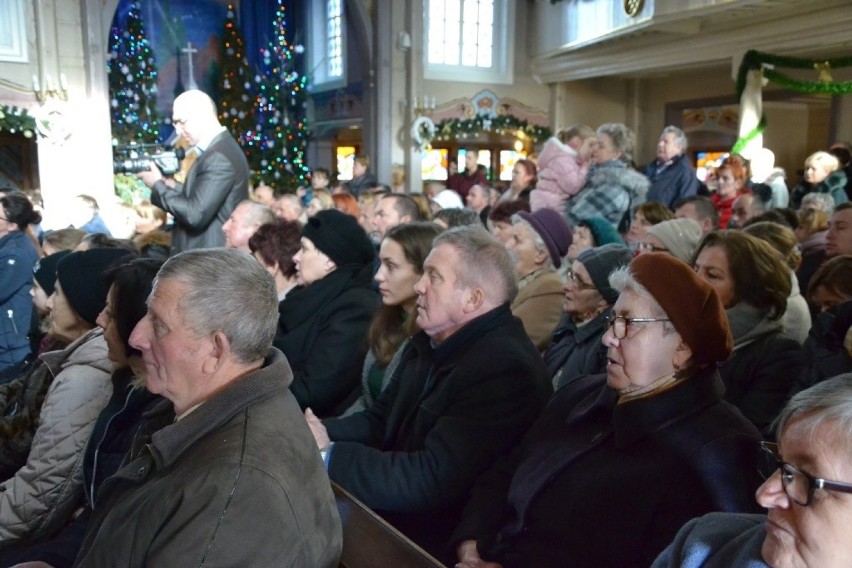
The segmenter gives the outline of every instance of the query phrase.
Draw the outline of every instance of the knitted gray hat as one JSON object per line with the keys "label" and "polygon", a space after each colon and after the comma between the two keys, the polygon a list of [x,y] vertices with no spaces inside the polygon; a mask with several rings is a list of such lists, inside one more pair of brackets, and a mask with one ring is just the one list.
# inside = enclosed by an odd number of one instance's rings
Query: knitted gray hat
{"label": "knitted gray hat", "polygon": [[677,218],[664,221],[654,225],[648,229],[647,234],[655,236],[668,250],[673,256],[686,263],[690,263],[692,256],[703,236],[701,226],[691,218]]}
{"label": "knitted gray hat", "polygon": [[605,245],[584,250],[578,256],[576,260],[581,262],[590,275],[592,282],[608,304],[613,305],[620,294],[610,286],[608,278],[611,273],[617,269],[630,263],[634,255],[626,246],[615,243]]}

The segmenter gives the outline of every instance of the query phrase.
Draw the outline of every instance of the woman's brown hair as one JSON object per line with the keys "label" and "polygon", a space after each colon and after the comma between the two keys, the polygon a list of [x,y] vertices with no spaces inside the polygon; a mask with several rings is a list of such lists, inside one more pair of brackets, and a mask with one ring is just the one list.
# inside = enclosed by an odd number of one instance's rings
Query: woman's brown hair
{"label": "woman's brown hair", "polygon": [[735,303],[744,302],[766,312],[770,319],[778,319],[784,315],[787,303],[792,287],[790,270],[783,260],[780,253],[766,242],[755,237],[739,231],[727,230],[712,232],[705,236],[692,257],[691,264],[693,265],[703,249],[717,246],[725,251],[728,262],[728,268],[734,282]]}
{"label": "woman's brown hair", "polygon": [[[373,318],[367,336],[369,349],[374,353],[378,365],[383,368],[389,364],[395,353],[404,340],[415,334],[418,330],[414,315],[407,315],[401,306],[382,305]],[[413,222],[396,226],[388,230],[384,240],[390,239],[400,245],[406,260],[412,265],[417,274],[423,275],[423,263],[431,250],[433,240],[443,231],[440,226],[431,222]]]}

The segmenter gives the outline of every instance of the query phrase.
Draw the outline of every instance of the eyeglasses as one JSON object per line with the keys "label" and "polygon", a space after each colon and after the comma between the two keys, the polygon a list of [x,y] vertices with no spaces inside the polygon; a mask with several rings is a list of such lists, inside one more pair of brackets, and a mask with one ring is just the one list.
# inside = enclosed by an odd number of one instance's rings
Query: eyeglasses
{"label": "eyeglasses", "polygon": [[610,315],[605,318],[607,328],[612,330],[614,336],[618,339],[624,339],[627,335],[629,326],[635,323],[667,322],[672,320],[665,318],[630,318],[622,316],[611,317]]}
{"label": "eyeglasses", "polygon": [[669,249],[665,247],[659,247],[650,243],[646,242],[638,242],[638,248],[646,252],[669,252]]}
{"label": "eyeglasses", "polygon": [[575,289],[580,290],[587,290],[596,288],[594,284],[585,282],[574,272],[569,269],[566,274],[567,278],[571,280],[573,285]]}
{"label": "eyeglasses", "polygon": [[769,479],[774,473],[780,469],[782,486],[787,496],[798,505],[805,507],[811,504],[815,490],[820,489],[845,493],[852,493],[852,484],[848,484],[814,477],[794,466],[781,460],[778,453],[778,444],[760,441],[760,445],[764,459],[761,465],[761,473],[765,479]]}

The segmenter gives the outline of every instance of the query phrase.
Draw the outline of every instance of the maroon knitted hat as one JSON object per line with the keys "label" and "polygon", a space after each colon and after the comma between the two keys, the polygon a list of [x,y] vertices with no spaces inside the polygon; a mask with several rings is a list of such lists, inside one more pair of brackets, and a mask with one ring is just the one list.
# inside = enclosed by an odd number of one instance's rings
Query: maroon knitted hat
{"label": "maroon knitted hat", "polygon": [[717,363],[728,359],[733,348],[733,342],[725,310],[714,288],[698,275],[685,263],[666,253],[649,253],[637,256],[629,265],[630,272],[637,281],[646,288],[663,309],[678,332],[693,352],[693,360],[697,363]]}

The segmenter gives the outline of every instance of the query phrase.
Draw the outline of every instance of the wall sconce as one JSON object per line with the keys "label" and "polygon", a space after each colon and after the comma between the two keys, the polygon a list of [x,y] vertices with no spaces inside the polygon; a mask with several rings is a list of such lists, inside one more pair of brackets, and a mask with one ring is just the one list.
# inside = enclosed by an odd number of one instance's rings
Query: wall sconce
{"label": "wall sconce", "polygon": [[412,47],[411,37],[408,32],[404,31],[400,31],[397,35],[397,49],[403,52],[407,52]]}
{"label": "wall sconce", "polygon": [[57,89],[51,77],[46,74],[46,88],[42,89],[37,75],[33,74],[32,78],[33,82],[33,91],[38,101],[43,104],[49,99],[59,99],[63,101],[68,101],[68,86],[67,79],[64,73],[60,73],[59,80],[59,88]]}
{"label": "wall sconce", "polygon": [[436,108],[436,97],[424,96],[421,101],[415,96],[412,103],[412,109],[416,117],[431,114],[431,111]]}

